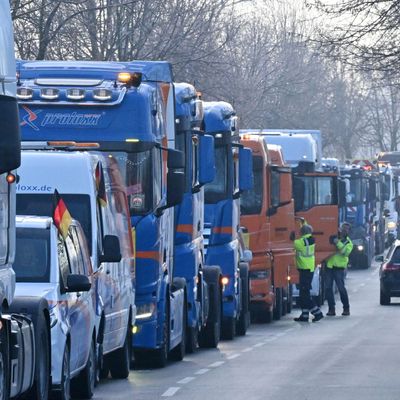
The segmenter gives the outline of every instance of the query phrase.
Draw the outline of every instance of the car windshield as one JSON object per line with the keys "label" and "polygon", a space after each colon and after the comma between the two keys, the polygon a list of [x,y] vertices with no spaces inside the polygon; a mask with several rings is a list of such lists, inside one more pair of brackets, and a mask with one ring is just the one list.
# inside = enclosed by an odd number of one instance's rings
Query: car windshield
{"label": "car windshield", "polygon": [[49,282],[50,278],[50,229],[21,228],[17,228],[16,233],[16,253],[13,268],[16,274],[16,278],[17,282]]}
{"label": "car windshield", "polygon": [[[89,195],[79,194],[64,194],[60,193],[72,217],[80,222],[86,237],[90,253],[92,255],[92,231],[91,214],[90,199]],[[51,194],[17,194],[17,215],[25,215],[52,216],[54,207],[54,196]]]}

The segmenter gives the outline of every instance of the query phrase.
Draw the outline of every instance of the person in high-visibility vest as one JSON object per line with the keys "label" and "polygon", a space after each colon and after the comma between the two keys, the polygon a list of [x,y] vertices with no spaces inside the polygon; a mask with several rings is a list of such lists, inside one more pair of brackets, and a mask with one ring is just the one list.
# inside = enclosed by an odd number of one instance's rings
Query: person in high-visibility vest
{"label": "person in high-visibility vest", "polygon": [[342,316],[350,316],[350,308],[348,294],[345,285],[345,276],[350,254],[353,248],[353,244],[349,237],[351,227],[349,223],[345,222],[341,224],[338,237],[333,237],[329,240],[336,246],[336,253],[327,260],[325,272],[325,287],[329,310],[328,311],[327,316],[336,316],[335,301],[333,290],[333,282],[335,281],[339,292],[341,301],[343,305],[343,309]]}
{"label": "person in high-visibility vest", "polygon": [[315,240],[312,234],[312,227],[306,223],[301,226],[300,231],[301,236],[299,239],[295,239],[295,233],[291,232],[291,240],[294,240],[294,247],[296,255],[296,266],[299,272],[299,300],[302,311],[300,316],[294,319],[295,321],[302,322],[309,322],[309,312],[314,316],[312,322],[316,322],[323,318],[323,313],[311,297],[310,293],[315,266]]}

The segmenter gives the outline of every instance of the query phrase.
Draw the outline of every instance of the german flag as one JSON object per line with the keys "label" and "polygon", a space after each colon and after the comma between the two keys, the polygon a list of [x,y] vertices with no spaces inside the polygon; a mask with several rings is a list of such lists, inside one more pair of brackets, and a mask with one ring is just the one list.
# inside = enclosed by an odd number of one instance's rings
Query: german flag
{"label": "german flag", "polygon": [[96,166],[95,173],[95,177],[97,192],[97,198],[100,205],[100,206],[104,207],[107,205],[107,201],[105,185],[103,169],[101,162],[99,161]]}
{"label": "german flag", "polygon": [[63,200],[59,194],[57,190],[55,190],[54,195],[54,203],[53,220],[55,225],[60,233],[64,239],[68,236],[68,231],[72,221],[72,218]]}

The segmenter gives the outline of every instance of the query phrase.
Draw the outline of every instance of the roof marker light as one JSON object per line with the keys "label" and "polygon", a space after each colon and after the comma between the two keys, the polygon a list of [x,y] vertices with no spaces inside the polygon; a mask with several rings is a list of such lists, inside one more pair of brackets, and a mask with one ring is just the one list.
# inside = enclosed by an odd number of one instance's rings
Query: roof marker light
{"label": "roof marker light", "polygon": [[138,143],[139,141],[139,139],[129,138],[131,139],[126,139],[126,142],[129,143]]}
{"label": "roof marker light", "polygon": [[110,90],[102,88],[100,89],[95,89],[93,92],[93,98],[96,100],[103,101],[107,101],[111,99],[112,98],[112,94],[111,90]]}
{"label": "roof marker light", "polygon": [[41,89],[41,97],[46,100],[54,100],[58,99],[59,95],[59,90],[54,88],[43,88],[45,89]]}
{"label": "roof marker light", "polygon": [[16,180],[16,176],[14,174],[10,173],[8,173],[6,177],[6,179],[7,183],[11,184],[15,182]]}
{"label": "roof marker light", "polygon": [[75,143],[74,147],[79,148],[99,148],[100,146],[100,144],[99,143],[91,142],[77,142],[79,143]]}
{"label": "roof marker light", "polygon": [[136,88],[139,87],[142,81],[142,73],[138,72],[132,72],[134,73],[126,72],[122,72],[118,74],[118,82],[126,84],[128,87],[132,86]]}
{"label": "roof marker light", "polygon": [[85,90],[76,88],[72,88],[67,90],[67,98],[71,100],[81,100],[85,98]]}
{"label": "roof marker light", "polygon": [[17,93],[16,97],[20,100],[28,100],[32,99],[33,95],[33,90],[30,88],[24,87],[22,87],[17,89]]}

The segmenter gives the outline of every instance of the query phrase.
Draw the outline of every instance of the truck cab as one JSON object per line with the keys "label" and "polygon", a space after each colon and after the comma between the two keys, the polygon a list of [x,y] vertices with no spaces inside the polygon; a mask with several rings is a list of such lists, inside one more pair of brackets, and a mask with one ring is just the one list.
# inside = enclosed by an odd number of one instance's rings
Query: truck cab
{"label": "truck cab", "polygon": [[223,298],[222,336],[228,339],[234,339],[237,326],[243,335],[247,330],[249,315],[247,307],[249,299],[241,297],[243,293],[248,293],[249,280],[247,266],[240,266],[240,258],[238,236],[240,225],[240,198],[243,191],[251,189],[252,185],[252,178],[251,151],[239,143],[239,132],[237,128],[237,119],[234,109],[229,103],[221,102],[204,102],[205,114],[204,118],[205,132],[214,136],[215,150],[216,175],[213,181],[205,185],[205,217],[206,265],[217,265],[222,269]]}
{"label": "truck cab", "polygon": [[297,271],[295,270],[293,245],[289,238],[290,234],[294,229],[294,204],[292,196],[292,181],[290,168],[284,165],[281,153],[280,147],[275,145],[268,145],[265,137],[246,133],[241,130],[241,144],[252,150],[254,186],[252,190],[243,193],[241,200],[241,224],[247,232],[249,239],[249,247],[253,254],[253,259],[250,265],[250,301],[252,318],[256,320],[270,322],[273,318],[278,319],[291,309],[291,292],[290,283],[296,283]]}

